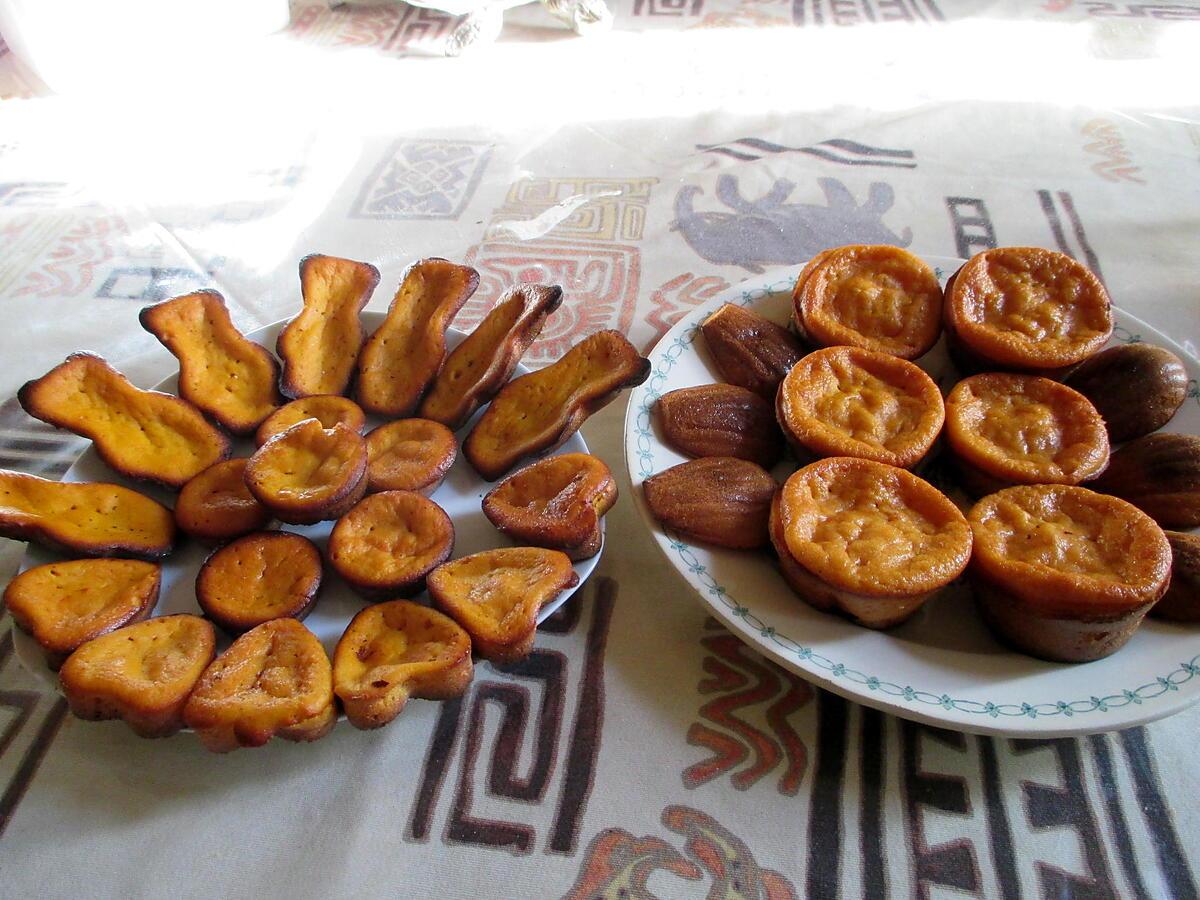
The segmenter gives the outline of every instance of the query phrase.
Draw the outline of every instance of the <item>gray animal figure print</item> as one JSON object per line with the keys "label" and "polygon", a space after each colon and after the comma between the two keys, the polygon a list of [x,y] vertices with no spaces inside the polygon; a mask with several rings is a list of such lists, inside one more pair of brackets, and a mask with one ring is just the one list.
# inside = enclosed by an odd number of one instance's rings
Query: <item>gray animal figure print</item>
{"label": "gray animal figure print", "polygon": [[797,185],[787,179],[777,179],[766,194],[755,200],[746,200],[740,192],[737,177],[726,173],[716,180],[716,198],[733,212],[695,210],[695,198],[704,192],[698,185],[685,185],[675,199],[675,220],[670,228],[680,231],[689,245],[704,259],[715,264],[740,266],[753,273],[761,273],[767,265],[794,265],[805,261],[826,248],[859,243],[907,247],[912,241],[911,228],[905,227],[898,235],[883,224],[882,217],[894,204],[894,189],[885,182],[872,182],[866,202],[860,207],[846,185],[831,177],[818,179],[827,204],[786,203]]}

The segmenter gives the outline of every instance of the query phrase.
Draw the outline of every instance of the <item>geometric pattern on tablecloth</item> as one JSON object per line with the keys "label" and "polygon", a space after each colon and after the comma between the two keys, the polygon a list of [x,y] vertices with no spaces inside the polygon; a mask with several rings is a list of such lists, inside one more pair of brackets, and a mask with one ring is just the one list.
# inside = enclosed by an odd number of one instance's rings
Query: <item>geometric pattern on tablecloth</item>
{"label": "geometric pattern on tablecloth", "polygon": [[480,141],[431,139],[402,139],[393,143],[364,183],[349,214],[350,218],[375,219],[457,219],[474,194],[492,151],[492,144]]}
{"label": "geometric pattern on tablecloth", "polygon": [[653,330],[653,335],[643,344],[643,352],[649,352],[663,335],[687,312],[696,306],[729,289],[730,283],[723,278],[713,275],[695,276],[689,271],[670,279],[650,293],[649,308],[643,319]]}
{"label": "geometric pattern on tablecloth", "polygon": [[[660,179],[649,177],[620,179],[588,177],[539,177],[520,180],[511,186],[502,206],[495,210],[491,223],[485,233],[485,240],[529,237],[634,242],[642,239],[652,186]],[[543,215],[548,219],[536,235],[526,235],[522,231]]]}
{"label": "geometric pattern on tablecloth", "polygon": [[455,327],[465,330],[473,329],[491,309],[504,291],[513,286],[528,282],[560,285],[564,292],[563,304],[548,319],[540,335],[523,358],[524,362],[537,367],[557,360],[575,343],[598,330],[612,328],[628,334],[636,306],[641,273],[641,257],[638,248],[624,244],[540,239],[526,242],[488,241],[468,249],[465,261],[480,272],[479,288],[454,319]]}
{"label": "geometric pattern on tablecloth", "polygon": [[946,18],[934,0],[792,0],[793,25],[800,27],[810,25],[856,26],[892,22],[926,23],[942,21]]}

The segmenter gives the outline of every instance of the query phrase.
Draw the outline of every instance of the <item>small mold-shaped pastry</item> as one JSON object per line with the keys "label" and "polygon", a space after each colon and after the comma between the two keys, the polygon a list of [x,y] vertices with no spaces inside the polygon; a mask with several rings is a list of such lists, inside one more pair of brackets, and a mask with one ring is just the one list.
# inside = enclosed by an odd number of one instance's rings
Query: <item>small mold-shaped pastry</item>
{"label": "small mold-shaped pastry", "polygon": [[333,659],[334,689],[351,724],[360,729],[373,729],[387,724],[398,716],[409,698],[443,700],[459,696],[468,688],[473,676],[472,649],[470,637],[462,627],[445,615],[427,607],[405,600],[394,600],[365,607],[352,620],[337,645]]}
{"label": "small mold-shaped pastry", "polygon": [[777,462],[782,454],[784,442],[776,418],[773,404],[765,398],[745,388],[727,384],[708,384],[674,390],[661,396],[655,404],[659,425],[667,444],[684,454],[696,458],[711,456],[733,456],[769,468]]}
{"label": "small mold-shaped pastry", "polygon": [[429,496],[439,487],[456,459],[457,445],[453,432],[442,424],[426,419],[415,418],[395,421],[376,428],[366,436],[368,456],[368,493],[392,490],[414,491]]}
{"label": "small mold-shaped pastry", "polygon": [[17,625],[33,637],[45,652],[49,666],[57,670],[69,655],[82,644],[101,635],[145,619],[157,604],[161,581],[161,570],[157,564],[134,560],[90,559],[50,563],[32,568],[16,576],[4,591],[4,603]]}
{"label": "small mold-shaped pastry", "polygon": [[271,438],[250,458],[245,471],[245,481],[252,495],[277,518],[290,524],[308,524],[340,518],[364,496],[367,485],[367,454],[365,442],[360,434],[339,423],[326,430],[317,419],[306,419]]}
{"label": "small mold-shaped pastry", "polygon": [[611,402],[624,388],[641,384],[649,376],[650,364],[619,331],[605,330],[591,335],[576,345],[554,364],[511,381],[499,393],[473,428],[464,444],[464,454],[478,473],[490,482],[500,478],[519,461],[531,455],[557,447],[574,434],[587,418]]}
{"label": "small mold-shaped pastry", "polygon": [[342,258],[315,254],[302,259],[299,266],[303,309],[282,331],[277,339],[276,350],[283,363],[280,387],[284,395],[293,399],[312,395],[343,394],[349,387],[363,341],[363,330],[358,316],[368,302],[380,279],[379,271],[370,264]]}
{"label": "small mold-shaped pastry", "polygon": [[1040,248],[1004,247],[984,251],[971,258],[951,278],[945,289],[944,323],[949,351],[964,371],[1005,369],[1052,375],[1078,363],[1100,350],[1112,335],[1113,323],[1110,298],[1096,274],[1065,254]]}
{"label": "small mold-shaped pastry", "polygon": [[1090,485],[1097,490],[1123,498],[1149,515],[1163,528],[1189,528],[1200,526],[1200,436],[1158,432],[1130,441],[1111,454],[1108,468]]}
{"label": "small mold-shaped pastry", "polygon": [[322,578],[321,554],[312,542],[298,534],[276,531],[254,533],[242,537],[211,554],[201,567],[196,580],[197,602],[208,617],[229,634],[241,634],[269,621],[283,618],[304,619],[315,605]]}
{"label": "small mold-shaped pastry", "polygon": [[330,733],[337,721],[331,662],[317,637],[295,619],[286,618],[262,623],[240,637],[205,670],[183,709],[183,719],[208,750],[220,753],[261,746],[275,736],[295,742],[312,742]]}
{"label": "small mold-shaped pastry", "polygon": [[885,245],[852,245],[823,252],[802,274],[792,293],[796,320],[809,339],[822,346],[845,345],[861,347],[912,360],[932,349],[941,333],[942,291],[934,270],[913,254],[901,248]]}
{"label": "small mold-shaped pastry", "polygon": [[890,628],[910,618],[927,600],[961,574],[971,557],[972,537],[967,521],[955,505],[934,487],[906,470],[859,458],[830,457],[800,469],[787,480],[777,499],[771,536],[787,582],[800,597],[817,609],[842,614],[867,628]]}
{"label": "small mold-shaped pastry", "polygon": [[59,672],[61,688],[75,717],[91,720],[123,719],[138,736],[153,738],[170,736],[183,727],[183,708],[196,683],[215,656],[215,632],[211,623],[197,616],[183,614],[151,618],[96,638],[80,646],[65,662]]}
{"label": "small mold-shaped pastry", "polygon": [[496,664],[509,664],[525,658],[533,648],[539,610],[566,589],[579,583],[568,556],[558,551],[532,547],[515,547],[488,550],[445,563],[430,574],[427,585],[434,605],[461,625],[471,637],[472,646],[481,657]]}
{"label": "small mold-shaped pastry", "polygon": [[215,545],[264,528],[272,518],[272,514],[253,497],[246,484],[244,474],[249,459],[239,458],[217,463],[192,478],[179,493],[174,510],[174,518],[179,529],[206,544]]}
{"label": "small mold-shaped pastry", "polygon": [[1188,378],[1186,369],[1178,356],[1160,347],[1138,342],[1110,347],[1094,355],[1071,371],[1063,382],[1087,397],[1103,418],[1111,442],[1125,442],[1153,432],[1167,424],[1187,398]]}
{"label": "small mold-shaped pastry", "polygon": [[713,361],[724,381],[750,390],[772,400],[784,376],[805,353],[800,340],[785,328],[748,309],[727,303],[709,316],[700,327]]}
{"label": "small mold-shaped pastry", "polygon": [[427,574],[448,559],[453,551],[454,529],[450,518],[440,506],[417,493],[406,491],[387,491],[367,496],[337,522],[331,533],[327,549],[329,561],[339,575],[367,599],[414,595],[424,589]]}
{"label": "small mold-shaped pastry", "polygon": [[498,484],[483,498],[482,509],[489,521],[506,536],[521,543],[563,551],[572,561],[592,558],[600,551],[603,539],[600,520],[617,501],[617,485],[608,466],[596,456],[579,452],[546,457],[516,472]]}
{"label": "small mold-shaped pastry", "polygon": [[20,541],[30,541],[55,550],[87,557],[130,557],[151,560],[163,558],[172,551],[175,537],[175,524],[170,510],[140,493],[116,484],[56,482],[17,472],[0,470],[0,536]]}
{"label": "small mold-shaped pastry", "polygon": [[980,500],[967,515],[974,535],[974,553],[969,574],[984,621],[1000,637],[1027,654],[1052,661],[1085,662],[1111,655],[1130,639],[1153,604],[1163,596],[1170,578],[1171,552],[1167,539],[1152,519],[1127,502],[1073,485],[1025,485],[1005,489]]}
{"label": "small mold-shaped pastry", "polygon": [[776,401],[776,414],[784,435],[802,456],[806,452],[816,457],[853,456],[903,468],[912,468],[927,454],[941,431],[945,414],[941,393],[931,378],[916,365],[895,356],[861,348],[844,346],[827,348],[808,354],[790,371],[782,383]]}
{"label": "small mold-shaped pastry", "polygon": [[234,325],[221,294],[213,290],[202,290],[167,300],[141,310],[138,321],[180,361],[179,394],[226,429],[238,435],[251,433],[281,402],[277,386],[279,366],[270,352],[245,337]]}
{"label": "small mold-shaped pastry", "polygon": [[1172,551],[1172,572],[1167,592],[1151,609],[1150,615],[1156,618],[1180,622],[1200,622],[1200,535],[1165,530],[1164,532]]}
{"label": "small mold-shaped pastry", "polygon": [[547,317],[561,305],[563,295],[561,287],[533,284],[521,284],[507,290],[479,325],[450,354],[420,408],[420,416],[442,423],[454,431],[462,426],[476,410],[491,399],[508,381],[522,356],[540,333]]}
{"label": "small mold-shaped pastry", "polygon": [[230,439],[205,419],[198,409],[183,399],[161,392],[140,390],[98,356],[78,352],[40,378],[26,383],[17,394],[21,405],[32,416],[92,440],[99,455],[114,470],[130,478],[151,481],[176,490],[201,471],[230,454]]}
{"label": "small mold-shaped pastry", "polygon": [[754,463],[730,457],[706,457],[679,464],[647,478],[642,485],[646,502],[653,516],[667,529],[691,540],[731,549],[754,549],[768,544],[768,508],[778,485],[770,473]]}
{"label": "small mold-shaped pastry", "polygon": [[255,444],[260,447],[271,438],[303,420],[311,418],[317,419],[323,428],[329,429],[340,423],[355,432],[361,432],[366,423],[365,413],[354,401],[339,395],[310,395],[284,404],[262,422],[255,434]]}
{"label": "small mold-shaped pastry", "polygon": [[412,416],[443,363],[446,353],[445,332],[450,322],[478,287],[479,276],[475,269],[438,258],[428,258],[416,262],[407,269],[382,325],[366,341],[359,356],[356,398],[366,412],[393,418]]}
{"label": "small mold-shaped pastry", "polygon": [[1013,373],[986,373],[966,378],[954,387],[946,399],[946,438],[960,472],[963,488],[976,497],[1017,484],[1076,484],[1097,476],[1108,464],[1109,446],[1104,421],[1086,397],[1064,385],[1042,377]]}

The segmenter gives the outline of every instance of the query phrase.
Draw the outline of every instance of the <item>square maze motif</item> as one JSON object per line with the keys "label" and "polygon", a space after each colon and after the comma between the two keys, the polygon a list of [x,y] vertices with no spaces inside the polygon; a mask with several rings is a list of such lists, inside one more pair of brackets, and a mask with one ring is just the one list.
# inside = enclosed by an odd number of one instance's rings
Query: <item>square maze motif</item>
{"label": "square maze motif", "polygon": [[350,213],[351,218],[380,219],[456,219],[463,211],[475,192],[492,150],[492,145],[486,142],[425,139],[396,141],[365,183]]}

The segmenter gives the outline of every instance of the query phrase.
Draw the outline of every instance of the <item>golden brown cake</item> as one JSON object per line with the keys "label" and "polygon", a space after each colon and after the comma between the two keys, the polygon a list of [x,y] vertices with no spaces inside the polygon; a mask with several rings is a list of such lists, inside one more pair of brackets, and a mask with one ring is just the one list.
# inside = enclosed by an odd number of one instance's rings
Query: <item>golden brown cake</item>
{"label": "golden brown cake", "polygon": [[793,365],[803,356],[804,350],[799,339],[785,328],[748,309],[727,302],[705,319],[701,326],[701,333],[713,362],[723,381],[745,388],[770,399],[774,398],[780,382]]}
{"label": "golden brown cake", "polygon": [[274,531],[247,534],[210,555],[200,569],[196,579],[197,602],[208,617],[229,634],[241,634],[268,621],[283,618],[304,619],[315,605],[322,578],[321,554],[312,542],[298,534]]}
{"label": "golden brown cake", "polygon": [[406,600],[394,600],[366,607],[353,618],[337,645],[333,660],[334,688],[351,724],[360,729],[378,728],[392,721],[401,711],[410,697],[439,700],[461,696],[473,678],[472,648],[470,638],[464,629],[444,614]]}
{"label": "golden brown cake", "polygon": [[748,389],[730,384],[707,384],[677,389],[662,395],[653,405],[657,421],[665,442],[674,449],[693,458],[712,456],[729,456],[750,461],[769,469],[778,461],[783,451],[783,438],[776,420],[773,402]]}
{"label": "golden brown cake", "polygon": [[705,457],[683,463],[654,474],[642,483],[643,495],[653,517],[668,530],[687,539],[730,549],[748,550],[764,546],[769,542],[768,519],[770,503],[778,486],[770,473],[754,463],[731,457]]}
{"label": "golden brown cake", "polygon": [[307,419],[272,437],[251,457],[245,471],[246,484],[254,498],[282,521],[295,524],[310,524],[320,521],[337,519],[350,509],[365,493],[367,485],[367,449],[361,435],[339,423],[327,430],[315,419]]}
{"label": "golden brown cake", "polygon": [[885,245],[852,245],[825,251],[802,272],[792,295],[797,323],[810,340],[821,346],[850,345],[890,354],[906,359],[916,359],[933,347],[941,333],[942,289],[932,268],[904,249]]}
{"label": "golden brown cake", "polygon": [[968,514],[976,543],[970,577],[985,620],[999,636],[1028,654],[1055,661],[1080,662],[1101,658],[1115,652],[1129,640],[1152,605],[1165,593],[1169,578],[1172,553],[1161,529],[1145,514],[1124,501],[1072,485],[1031,485],[1008,488],[979,500]]}
{"label": "golden brown cake", "polygon": [[589,454],[571,453],[548,457],[523,468],[496,485],[483,499],[482,509],[489,521],[503,533],[515,541],[563,551],[574,561],[596,556],[602,545],[601,519],[617,500],[617,485],[608,466],[597,457]]}
{"label": "golden brown cake", "polygon": [[454,543],[454,528],[449,517],[439,505],[417,493],[405,491],[386,491],[367,496],[336,523],[330,536],[327,549],[330,565],[359,593],[372,600],[417,594],[424,588],[427,574],[450,557]]}
{"label": "golden brown cake", "polygon": [[4,591],[4,604],[18,626],[31,635],[44,651],[51,668],[58,669],[69,654],[88,640],[142,620],[150,615],[158,600],[162,571],[157,564],[133,560],[107,559],[89,559],[45,564],[32,568],[16,576]]}
{"label": "golden brown cake", "polygon": [[488,550],[445,563],[430,573],[428,580],[429,593],[434,605],[461,625],[470,635],[473,648],[483,658],[498,664],[512,663],[527,657],[533,646],[539,611],[567,588],[578,584],[578,579],[567,556],[560,551],[531,547],[514,547]]}
{"label": "golden brown cake", "polygon": [[272,518],[271,513],[254,498],[247,487],[244,476],[248,459],[238,458],[217,463],[192,478],[181,490],[174,509],[174,518],[179,529],[206,544],[219,544],[241,535],[264,528]]}
{"label": "golden brown cake", "polygon": [[368,492],[373,493],[388,490],[402,490],[415,491],[429,497],[441,484],[457,457],[457,444],[453,432],[447,427],[432,420],[416,418],[399,420],[377,427],[366,436],[368,459]]}
{"label": "golden brown cake", "polygon": [[1109,467],[1090,485],[1097,490],[1121,497],[1148,514],[1163,528],[1192,528],[1200,526],[1200,436],[1175,433],[1156,432],[1126,443],[1111,454]]}
{"label": "golden brown cake", "polygon": [[225,753],[239,748],[263,746],[274,736],[297,742],[311,742],[327,735],[337,722],[331,663],[318,638],[295,619],[267,621],[242,635],[205,670],[183,709],[184,722],[195,731],[207,750]]}
{"label": "golden brown cake", "polygon": [[1005,247],[984,251],[967,261],[949,281],[945,292],[944,321],[950,351],[964,369],[1009,369],[1050,374],[1080,362],[1101,349],[1111,336],[1113,325],[1111,302],[1102,282],[1089,269],[1063,253],[1032,247]]}
{"label": "golden brown cake", "polygon": [[212,625],[201,617],[190,615],[172,615],[152,618],[100,636],[83,644],[66,660],[59,672],[60,683],[73,715],[86,720],[122,719],[140,736],[149,738],[170,736],[183,726],[182,710],[195,685],[215,655],[215,633]]}
{"label": "golden brown cake", "polygon": [[255,434],[256,446],[262,446],[269,439],[305,419],[316,418],[324,428],[329,429],[340,423],[355,432],[361,432],[366,423],[365,413],[354,401],[339,395],[310,395],[290,402],[282,406],[261,423]]}
{"label": "golden brown cake", "polygon": [[1171,578],[1167,592],[1152,608],[1150,615],[1167,620],[1181,622],[1200,622],[1200,535],[1173,531],[1164,531],[1172,552]]}
{"label": "golden brown cake", "polygon": [[986,373],[970,377],[956,384],[946,399],[946,438],[960,471],[963,487],[975,497],[1017,484],[1076,484],[1097,476],[1108,464],[1109,446],[1104,420],[1085,396],[1061,384],[1042,377],[1015,373]]}
{"label": "golden brown cake", "polygon": [[943,427],[944,409],[941,394],[933,380],[915,364],[888,354],[855,347],[832,347],[810,353],[794,366],[780,386],[776,402],[776,415],[785,436],[800,453],[815,456],[854,456],[905,468],[915,466],[930,450]]}
{"label": "golden brown cake", "polygon": [[780,491],[771,536],[790,586],[817,610],[836,611],[870,628],[889,628],[911,617],[931,596],[955,579],[965,569],[971,554],[972,538],[967,522],[955,505],[934,487],[906,470],[863,459],[833,456],[804,467],[791,476]]}

